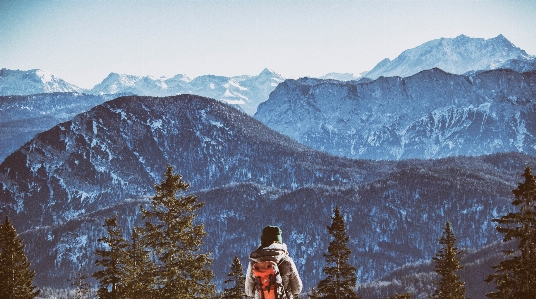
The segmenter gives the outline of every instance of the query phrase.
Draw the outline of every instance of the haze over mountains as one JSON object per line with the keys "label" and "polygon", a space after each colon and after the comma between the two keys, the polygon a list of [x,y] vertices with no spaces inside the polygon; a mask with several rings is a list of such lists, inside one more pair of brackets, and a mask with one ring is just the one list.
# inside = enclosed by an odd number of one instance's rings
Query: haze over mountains
{"label": "haze over mountains", "polygon": [[[363,287],[363,298],[375,298],[412,288],[412,298],[426,298],[424,281],[430,281],[429,261],[439,248],[438,241],[446,220],[451,222],[461,248],[469,249],[471,266],[464,273],[470,298],[482,298],[491,287],[482,281],[491,270],[488,266],[500,256],[499,236],[490,220],[511,210],[511,194],[525,167],[536,164],[535,59],[500,36],[489,40],[462,37],[435,40],[404,52],[385,67],[370,70],[379,79],[359,78],[352,74],[329,73],[323,78],[286,79],[267,69],[256,76],[227,77],[207,75],[192,80],[181,74],[169,79],[111,74],[91,90],[78,90],[52,76],[40,76],[41,71],[12,71],[3,69],[0,78],[0,122],[2,153],[0,168],[0,216],[8,214],[27,244],[28,254],[37,272],[36,280],[40,286],[67,287],[67,279],[75,270],[94,271],[94,251],[103,232],[103,218],[121,215],[119,223],[126,232],[139,223],[138,206],[147,203],[169,162],[192,185],[189,191],[198,195],[206,203],[198,216],[208,232],[204,249],[213,251],[216,282],[220,288],[234,256],[239,256],[244,264],[249,251],[258,245],[259,232],[265,224],[280,225],[308,290],[322,277],[323,256],[330,241],[326,228],[335,204],[344,211],[359,283],[372,283]],[[480,69],[446,71],[438,66],[448,60],[457,68],[459,59]],[[373,284],[382,279],[392,282],[389,286]],[[382,77],[381,70],[400,74]],[[261,219],[251,219],[254,212]]]}

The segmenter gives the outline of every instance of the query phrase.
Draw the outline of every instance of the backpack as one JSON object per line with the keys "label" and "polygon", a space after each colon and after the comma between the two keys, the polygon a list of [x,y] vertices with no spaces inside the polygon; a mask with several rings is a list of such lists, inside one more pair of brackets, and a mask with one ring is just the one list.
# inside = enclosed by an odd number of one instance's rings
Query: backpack
{"label": "backpack", "polygon": [[253,264],[252,267],[253,273],[256,278],[256,287],[260,294],[260,299],[282,299],[284,290],[281,274],[277,263],[273,261],[261,261]]}

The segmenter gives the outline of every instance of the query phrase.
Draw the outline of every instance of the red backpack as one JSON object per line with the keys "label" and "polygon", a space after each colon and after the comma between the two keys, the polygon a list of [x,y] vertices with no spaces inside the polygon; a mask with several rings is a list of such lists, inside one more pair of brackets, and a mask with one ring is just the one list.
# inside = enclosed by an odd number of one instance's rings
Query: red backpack
{"label": "red backpack", "polygon": [[279,299],[283,298],[283,287],[281,275],[279,271],[279,268],[277,263],[273,261],[262,261],[254,263],[252,268],[254,276],[256,277],[256,287],[260,294],[260,299]]}

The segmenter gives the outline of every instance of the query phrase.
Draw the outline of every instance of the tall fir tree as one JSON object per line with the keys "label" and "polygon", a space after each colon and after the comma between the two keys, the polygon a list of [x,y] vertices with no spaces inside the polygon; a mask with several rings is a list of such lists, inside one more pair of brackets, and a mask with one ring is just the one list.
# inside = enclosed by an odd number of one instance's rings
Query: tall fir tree
{"label": "tall fir tree", "polygon": [[13,299],[28,299],[37,297],[40,292],[33,284],[33,280],[35,276],[35,271],[30,269],[30,263],[27,258],[24,251],[25,246],[6,215],[4,223],[0,225],[0,298]]}
{"label": "tall fir tree", "polygon": [[350,265],[348,261],[350,257],[351,251],[348,247],[349,237],[347,236],[344,219],[340,212],[339,206],[334,209],[334,216],[332,216],[332,225],[327,227],[329,232],[334,237],[328,247],[328,253],[323,255],[327,264],[322,271],[327,277],[319,282],[317,289],[318,293],[314,295],[321,299],[357,299],[360,297],[355,293],[356,281],[357,283],[356,267]]}
{"label": "tall fir tree", "polygon": [[102,299],[116,299],[125,298],[124,292],[124,288],[122,288],[122,283],[125,279],[124,264],[127,260],[126,255],[126,249],[129,245],[124,237],[122,230],[118,228],[117,221],[117,214],[115,217],[105,219],[104,228],[105,226],[108,235],[98,239],[98,241],[103,243],[106,248],[96,250],[96,254],[100,257],[96,260],[95,264],[104,268],[91,275],[99,281],[98,297]]}
{"label": "tall fir tree", "polygon": [[153,297],[171,299],[209,298],[215,294],[215,288],[211,281],[214,275],[210,267],[212,260],[209,253],[200,253],[200,247],[206,234],[203,224],[195,224],[196,211],[205,204],[197,201],[197,196],[183,194],[189,188],[189,184],[182,180],[182,176],[173,173],[173,167],[168,165],[165,174],[165,178],[160,185],[156,184],[156,195],[152,198],[150,207],[146,209],[141,207],[142,218],[146,220],[145,225],[140,231],[143,244],[150,249],[154,266],[150,267],[154,276]]}
{"label": "tall fir tree", "polygon": [[440,277],[439,281],[434,281],[436,288],[434,294],[430,297],[433,299],[465,299],[465,285],[458,274],[458,271],[464,267],[460,264],[462,251],[459,250],[456,246],[456,238],[452,230],[449,222],[447,222],[442,236],[439,241],[442,246],[433,259],[435,262],[434,270]]}
{"label": "tall fir tree", "polygon": [[495,273],[489,276],[486,280],[489,283],[494,281],[496,286],[497,291],[486,294],[488,298],[496,299],[503,298],[536,298],[536,180],[529,166],[525,171],[522,175],[525,179],[524,183],[519,183],[517,189],[513,190],[514,199],[512,203],[518,210],[508,214],[492,221],[499,223],[496,228],[498,232],[504,235],[503,242],[515,241],[517,245],[517,249],[504,251],[507,258],[494,267]]}
{"label": "tall fir tree", "polygon": [[225,288],[223,294],[222,299],[247,299],[247,296],[245,292],[245,278],[242,265],[238,257],[235,257],[231,266],[231,271],[228,275],[228,279],[223,282],[226,284],[231,284],[231,288]]}
{"label": "tall fir tree", "polygon": [[154,271],[151,269],[152,265],[149,259],[149,253],[141,243],[139,234],[138,234],[137,229],[133,229],[132,232],[131,241],[126,249],[126,254],[127,258],[124,264],[125,277],[123,282],[124,288],[124,294],[126,298],[147,299],[151,298],[151,286],[154,286],[153,275]]}

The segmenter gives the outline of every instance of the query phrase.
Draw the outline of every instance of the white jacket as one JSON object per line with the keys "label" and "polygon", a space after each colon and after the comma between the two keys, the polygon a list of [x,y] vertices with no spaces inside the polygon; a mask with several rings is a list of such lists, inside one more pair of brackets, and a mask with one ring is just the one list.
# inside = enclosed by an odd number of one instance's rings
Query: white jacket
{"label": "white jacket", "polygon": [[252,270],[252,265],[256,262],[270,260],[277,262],[280,271],[284,287],[290,299],[295,295],[299,294],[302,290],[303,285],[298,273],[295,263],[289,255],[285,244],[274,243],[267,247],[260,247],[250,254],[250,263],[249,261],[245,281],[245,292],[248,297],[253,297],[256,299],[260,299],[260,294],[256,287],[256,279]]}

